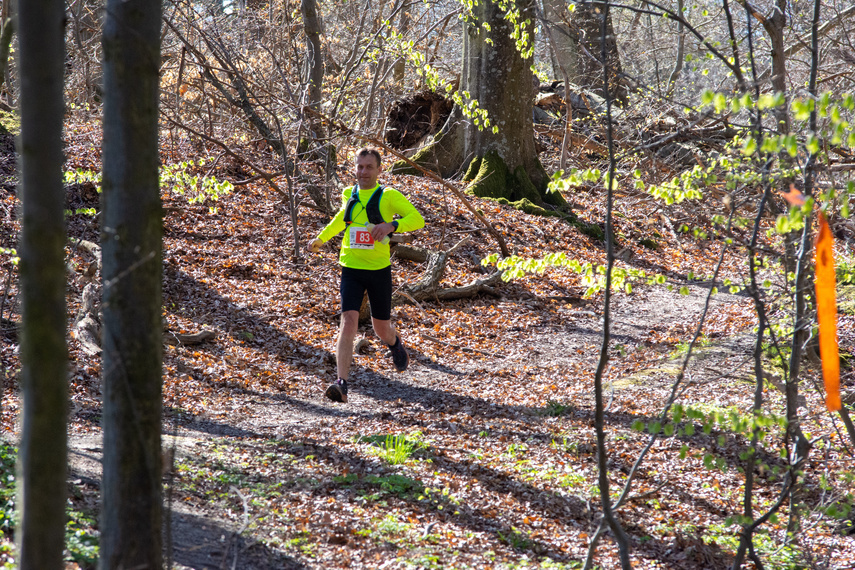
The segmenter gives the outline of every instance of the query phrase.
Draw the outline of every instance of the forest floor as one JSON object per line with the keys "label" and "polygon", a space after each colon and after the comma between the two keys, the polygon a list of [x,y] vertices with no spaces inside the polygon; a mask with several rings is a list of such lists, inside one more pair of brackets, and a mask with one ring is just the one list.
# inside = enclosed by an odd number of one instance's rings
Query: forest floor
{"label": "forest floor", "polygon": [[[172,568],[579,568],[600,518],[594,423],[594,381],[603,335],[603,293],[586,298],[581,274],[556,268],[496,287],[494,294],[460,300],[395,306],[394,318],[412,359],[409,370],[398,374],[370,327],[361,329],[367,341],[354,359],[348,404],[332,404],[322,393],[335,376],[334,345],[338,322],[337,247],[296,257],[286,200],[260,183],[248,183],[215,202],[189,205],[185,196],[164,193],[164,338],[210,329],[217,337],[197,345],[165,344],[163,383],[167,555]],[[665,284],[634,283],[632,293],[617,292],[612,299],[610,361],[604,377],[610,494],[617,496],[649,435],[635,428],[658,421],[713,286],[717,286],[676,401],[703,414],[677,422],[680,432],[657,438],[635,477],[631,497],[616,513],[630,537],[634,568],[729,568],[739,538],[729,518],[742,513],[746,439],[732,421],[750,415],[755,390],[752,329],[756,323],[752,299],[743,292],[727,293],[726,280],[744,282],[744,252],[727,250],[717,283],[710,282],[723,242],[676,232],[657,201],[645,194],[626,191],[617,198],[615,216],[621,267],[664,276]],[[785,543],[788,507],[763,527],[754,545],[768,567],[852,568],[855,540],[825,509],[855,490],[850,474],[852,459],[840,421],[826,412],[815,365],[802,382],[802,426],[815,442],[803,479],[804,526],[796,546]],[[487,276],[480,260],[497,251],[495,242],[445,188],[420,178],[385,175],[381,181],[405,192],[426,218],[426,228],[415,233],[415,245],[438,252],[469,238],[450,258],[442,286],[455,287]],[[70,491],[83,535],[97,535],[101,450],[100,358],[86,354],[72,335]],[[500,230],[515,254],[537,258],[554,251],[593,265],[606,263],[604,245],[559,219],[531,216],[493,202],[470,198]],[[84,286],[96,279],[86,254],[73,246],[73,240],[99,241],[96,220],[84,213],[69,216],[69,323],[74,321]],[[781,490],[780,430],[773,427],[761,447],[753,500],[758,514],[775,502]],[[7,375],[2,403],[2,435],[11,442],[18,436],[17,338],[6,330],[0,350]],[[606,203],[602,191],[580,189],[567,197],[582,220],[603,225]],[[69,168],[98,169],[88,152],[94,135],[82,128],[69,133]],[[763,388],[765,413],[785,415],[778,373],[770,364]],[[3,247],[15,247],[15,194],[7,183],[2,198]],[[709,202],[679,210],[684,222],[712,231],[708,216],[724,207]],[[98,195],[84,183],[69,188],[69,209],[98,208]],[[303,206],[299,214],[302,244],[326,224],[322,214]],[[395,287],[419,280],[423,264],[394,259]],[[840,313],[841,350],[855,353],[855,315]],[[619,568],[615,543],[607,533],[596,554],[602,568]],[[13,283],[4,317],[20,319]],[[220,175],[239,180],[242,174],[222,161]],[[845,370],[844,389],[855,386],[852,370]],[[79,559],[68,567],[92,567],[92,560]],[[12,272],[11,255],[3,254],[3,267]],[[705,434],[705,418],[719,418]]]}

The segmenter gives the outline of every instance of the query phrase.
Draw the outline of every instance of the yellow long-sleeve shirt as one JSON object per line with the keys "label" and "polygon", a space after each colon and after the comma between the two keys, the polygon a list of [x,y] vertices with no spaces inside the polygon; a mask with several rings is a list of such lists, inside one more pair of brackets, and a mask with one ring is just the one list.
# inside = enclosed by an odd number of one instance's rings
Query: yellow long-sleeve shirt
{"label": "yellow long-sleeve shirt", "polygon": [[[365,206],[372,195],[378,189],[379,184],[371,189],[360,189],[356,186],[344,190],[342,196],[342,206],[335,216],[319,234],[318,238],[325,243],[345,229],[339,260],[340,265],[355,269],[382,269],[391,265],[389,244],[374,241],[370,247],[352,247],[351,242],[351,232],[363,230],[368,223],[368,218]],[[384,187],[379,206],[381,215],[386,222],[391,222],[398,216],[398,232],[413,231],[422,228],[425,224],[424,219],[418,211],[402,193],[389,187]],[[344,221],[345,209],[353,191],[357,191],[358,203],[352,208],[350,228]]]}

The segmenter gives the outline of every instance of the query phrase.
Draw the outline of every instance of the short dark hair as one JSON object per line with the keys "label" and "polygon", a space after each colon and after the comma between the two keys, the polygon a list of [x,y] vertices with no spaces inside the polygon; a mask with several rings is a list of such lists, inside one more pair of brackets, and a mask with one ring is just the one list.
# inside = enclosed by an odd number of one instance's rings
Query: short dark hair
{"label": "short dark hair", "polygon": [[379,152],[376,148],[370,147],[363,147],[356,151],[356,159],[369,155],[374,157],[376,161],[378,168],[380,167],[382,163],[381,156]]}

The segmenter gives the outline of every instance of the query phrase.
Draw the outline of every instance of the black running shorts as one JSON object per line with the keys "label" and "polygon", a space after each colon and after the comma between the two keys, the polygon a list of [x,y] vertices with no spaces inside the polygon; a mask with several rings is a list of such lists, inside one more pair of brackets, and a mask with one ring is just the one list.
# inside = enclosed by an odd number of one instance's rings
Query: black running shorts
{"label": "black running shorts", "polygon": [[379,320],[390,320],[391,314],[392,279],[391,266],[382,269],[374,270],[355,269],[342,266],[340,289],[341,297],[341,312],[351,310],[359,311],[365,291],[367,291],[372,317]]}

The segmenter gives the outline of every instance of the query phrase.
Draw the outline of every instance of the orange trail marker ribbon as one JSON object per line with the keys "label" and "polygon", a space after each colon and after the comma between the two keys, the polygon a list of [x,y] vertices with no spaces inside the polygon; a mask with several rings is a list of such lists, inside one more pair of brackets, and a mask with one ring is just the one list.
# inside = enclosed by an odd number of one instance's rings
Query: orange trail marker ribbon
{"label": "orange trail marker ribbon", "polygon": [[805,204],[806,200],[804,195],[800,191],[796,189],[794,184],[790,184],[790,191],[785,193],[780,191],[781,196],[788,202],[790,206],[801,206]]}
{"label": "orange trail marker ribbon", "polygon": [[820,351],[826,395],[826,403],[828,411],[838,411],[841,407],[839,384],[839,357],[837,337],[837,311],[835,294],[836,282],[833,254],[833,237],[826,217],[820,211],[819,218],[819,232],[817,238],[815,252],[816,273],[815,282]]}

